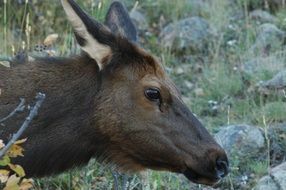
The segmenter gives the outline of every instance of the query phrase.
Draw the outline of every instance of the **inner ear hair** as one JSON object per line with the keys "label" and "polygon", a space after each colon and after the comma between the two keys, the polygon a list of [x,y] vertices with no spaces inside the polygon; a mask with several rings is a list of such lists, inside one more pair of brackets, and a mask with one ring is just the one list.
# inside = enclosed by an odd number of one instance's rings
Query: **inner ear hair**
{"label": "inner ear hair", "polygon": [[75,34],[77,40],[83,51],[87,53],[90,57],[96,61],[100,70],[103,69],[106,57],[111,57],[112,53],[112,41],[114,41],[114,37],[105,27],[105,26],[93,19],[85,12],[72,0],[61,0],[62,5],[66,13],[69,20],[73,27]]}

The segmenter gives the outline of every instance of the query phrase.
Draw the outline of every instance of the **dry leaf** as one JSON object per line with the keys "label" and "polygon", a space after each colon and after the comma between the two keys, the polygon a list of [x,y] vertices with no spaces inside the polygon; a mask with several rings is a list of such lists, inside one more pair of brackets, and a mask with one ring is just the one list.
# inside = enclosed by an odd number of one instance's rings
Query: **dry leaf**
{"label": "dry leaf", "polygon": [[59,34],[51,34],[47,36],[44,41],[44,45],[49,46],[50,46],[55,43],[59,36],[57,35]]}
{"label": "dry leaf", "polygon": [[14,175],[10,176],[8,180],[4,189],[2,190],[20,190],[19,187],[18,182],[19,184],[20,178],[21,177],[17,177],[14,173]]}
{"label": "dry leaf", "polygon": [[2,65],[6,67],[10,68],[10,62],[8,61],[0,61],[0,65]]}
{"label": "dry leaf", "polygon": [[14,158],[20,156],[24,156],[23,153],[24,149],[20,146],[16,144],[13,144],[7,153],[8,156]]}
{"label": "dry leaf", "polygon": [[2,169],[0,169],[0,182],[3,183],[4,183],[8,180],[10,171]]}
{"label": "dry leaf", "polygon": [[[6,145],[2,142],[4,141],[0,139],[0,149],[1,149]],[[1,94],[1,88],[0,90],[0,96]]]}
{"label": "dry leaf", "polygon": [[55,56],[56,54],[57,53],[53,50],[48,50],[46,51],[49,57],[50,56]]}
{"label": "dry leaf", "polygon": [[17,144],[18,145],[23,143],[27,141],[27,138],[19,140],[18,140],[13,144]]}
{"label": "dry leaf", "polygon": [[20,190],[28,190],[32,188],[33,186],[33,180],[31,179],[23,179],[20,185]]}
{"label": "dry leaf", "polygon": [[24,177],[25,175],[25,171],[24,170],[20,165],[8,164],[11,170],[12,170],[20,177]]}

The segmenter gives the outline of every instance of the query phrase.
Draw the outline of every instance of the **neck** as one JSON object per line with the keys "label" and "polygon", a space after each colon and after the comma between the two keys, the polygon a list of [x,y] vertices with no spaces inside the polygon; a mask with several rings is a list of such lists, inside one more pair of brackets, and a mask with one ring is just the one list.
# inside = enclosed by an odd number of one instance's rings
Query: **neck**
{"label": "neck", "polygon": [[[91,140],[95,137],[92,130],[94,126],[90,121],[93,111],[94,99],[98,90],[99,82],[97,75],[96,64],[90,62],[92,61],[84,56],[74,59],[55,59],[51,60],[43,59],[30,64],[28,67],[25,80],[29,81],[26,87],[19,88],[15,87],[13,88],[22,90],[16,93],[19,95],[13,102],[10,107],[14,107],[17,102],[16,100],[23,95],[31,102],[33,95],[40,91],[46,94],[46,99],[43,105],[40,109],[38,117],[33,121],[31,126],[24,133],[21,138],[27,138],[27,142],[24,145],[24,157],[15,159],[15,162],[24,167],[28,176],[42,176],[60,172],[69,168],[86,163],[95,154],[94,146]],[[27,112],[21,114],[16,120],[12,119],[6,126],[14,126],[18,127],[24,119],[27,114]],[[16,78],[19,71],[16,67],[12,75]],[[14,128],[8,132],[13,133],[18,129]],[[4,134],[8,137],[8,133]]]}

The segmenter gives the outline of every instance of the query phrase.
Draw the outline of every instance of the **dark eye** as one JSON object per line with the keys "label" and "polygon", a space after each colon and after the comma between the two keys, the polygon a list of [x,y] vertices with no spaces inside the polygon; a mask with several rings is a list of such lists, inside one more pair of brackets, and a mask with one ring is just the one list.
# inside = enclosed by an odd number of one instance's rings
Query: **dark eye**
{"label": "dark eye", "polygon": [[159,89],[155,88],[149,88],[145,90],[145,95],[149,100],[159,102],[157,101],[161,101],[161,97]]}

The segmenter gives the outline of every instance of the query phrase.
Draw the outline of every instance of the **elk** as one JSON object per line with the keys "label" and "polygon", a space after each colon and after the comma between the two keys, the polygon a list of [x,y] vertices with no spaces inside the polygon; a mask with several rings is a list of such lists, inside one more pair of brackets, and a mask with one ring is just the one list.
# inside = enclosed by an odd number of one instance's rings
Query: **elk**
{"label": "elk", "polygon": [[[86,13],[72,0],[60,0],[69,21],[73,27],[76,39],[82,50],[82,54],[66,58],[60,57],[56,58],[52,57],[40,58],[20,64],[13,64],[10,68],[0,67],[0,86],[2,93],[0,97],[0,115],[6,115],[16,107],[20,96],[31,102],[35,93],[40,91],[46,94],[46,99],[38,115],[27,130],[23,133],[22,138],[28,138],[24,145],[24,157],[15,158],[14,162],[23,166],[28,177],[40,177],[60,173],[74,167],[86,164],[91,158],[95,158],[104,163],[112,164],[121,171],[128,172],[137,172],[145,169],[162,170],[184,174],[192,182],[210,185],[216,183],[228,173],[228,160],[225,152],[183,102],[179,91],[167,75],[162,65],[158,60],[137,44],[137,33],[125,7],[119,2],[113,2],[108,11],[104,25],[99,23]],[[1,129],[0,138],[8,141],[23,119],[23,113],[16,115],[13,119],[9,119]]]}

